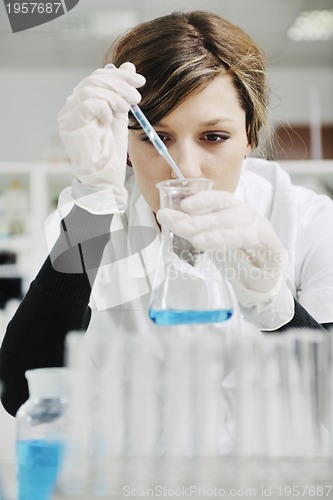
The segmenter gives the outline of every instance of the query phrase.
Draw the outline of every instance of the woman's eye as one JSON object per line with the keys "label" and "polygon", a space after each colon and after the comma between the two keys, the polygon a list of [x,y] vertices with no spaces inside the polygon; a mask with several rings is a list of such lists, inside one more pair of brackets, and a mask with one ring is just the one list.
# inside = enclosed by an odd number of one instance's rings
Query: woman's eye
{"label": "woman's eye", "polygon": [[162,141],[162,142],[166,142],[168,139],[168,137],[166,135],[159,133],[157,134]]}
{"label": "woman's eye", "polygon": [[[166,142],[168,139],[168,137],[166,135],[158,133],[157,135],[158,135],[162,142]],[[151,142],[147,136],[148,135],[142,135],[140,139],[141,139],[141,141],[145,142],[149,142],[151,145]]]}
{"label": "woman's eye", "polygon": [[204,139],[208,140],[210,142],[219,142],[227,140],[229,137],[229,136],[225,134],[211,133],[210,134],[206,134],[204,137]]}

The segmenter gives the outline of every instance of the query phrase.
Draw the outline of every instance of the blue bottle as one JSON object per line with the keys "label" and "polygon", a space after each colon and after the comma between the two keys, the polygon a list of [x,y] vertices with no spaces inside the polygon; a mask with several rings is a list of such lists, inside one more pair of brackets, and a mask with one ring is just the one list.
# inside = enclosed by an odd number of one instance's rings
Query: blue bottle
{"label": "blue bottle", "polygon": [[18,500],[51,500],[61,465],[64,445],[65,413],[67,398],[67,368],[42,368],[26,371],[29,390],[29,398],[20,408],[16,416],[17,433],[16,435],[17,479]]}

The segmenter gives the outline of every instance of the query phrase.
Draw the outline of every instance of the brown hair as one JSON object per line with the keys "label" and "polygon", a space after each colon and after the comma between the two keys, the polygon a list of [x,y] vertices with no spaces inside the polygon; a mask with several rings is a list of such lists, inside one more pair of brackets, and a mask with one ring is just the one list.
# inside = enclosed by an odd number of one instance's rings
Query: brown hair
{"label": "brown hair", "polygon": [[[217,76],[229,73],[232,77],[239,96],[240,103],[246,114],[246,124],[249,142],[253,148],[258,146],[260,128],[266,124],[267,94],[265,75],[265,62],[262,52],[250,37],[238,27],[216,14],[202,11],[194,11],[188,13],[176,12],[139,25],[114,42],[106,55],[104,63],[113,62],[117,67],[128,60],[136,66],[137,72],[145,76],[146,84],[139,90],[143,97],[140,106],[152,124],[156,123],[178,106],[184,99]],[[133,122],[131,128],[137,127]]]}

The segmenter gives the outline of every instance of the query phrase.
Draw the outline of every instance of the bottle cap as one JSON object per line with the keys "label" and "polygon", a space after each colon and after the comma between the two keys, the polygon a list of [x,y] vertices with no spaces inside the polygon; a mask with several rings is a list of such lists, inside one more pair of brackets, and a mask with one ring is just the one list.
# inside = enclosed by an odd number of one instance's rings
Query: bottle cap
{"label": "bottle cap", "polygon": [[38,368],[36,369],[27,370],[25,373],[28,383],[29,393],[30,397],[42,399],[57,398],[65,398],[68,394],[68,368]]}

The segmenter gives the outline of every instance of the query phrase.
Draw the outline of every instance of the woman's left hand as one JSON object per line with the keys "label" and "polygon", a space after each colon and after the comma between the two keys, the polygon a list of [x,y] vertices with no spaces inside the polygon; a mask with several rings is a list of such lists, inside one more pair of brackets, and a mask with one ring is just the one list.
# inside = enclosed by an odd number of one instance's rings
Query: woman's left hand
{"label": "woman's left hand", "polygon": [[212,252],[214,262],[231,283],[240,304],[244,307],[250,307],[269,302],[278,294],[283,280],[283,270],[287,263],[287,253],[269,221],[249,206],[239,200],[231,193],[217,190],[200,192],[185,198],[181,204],[181,211],[166,209],[161,210],[156,214],[159,222],[166,225],[178,236],[188,239],[196,249]]}

